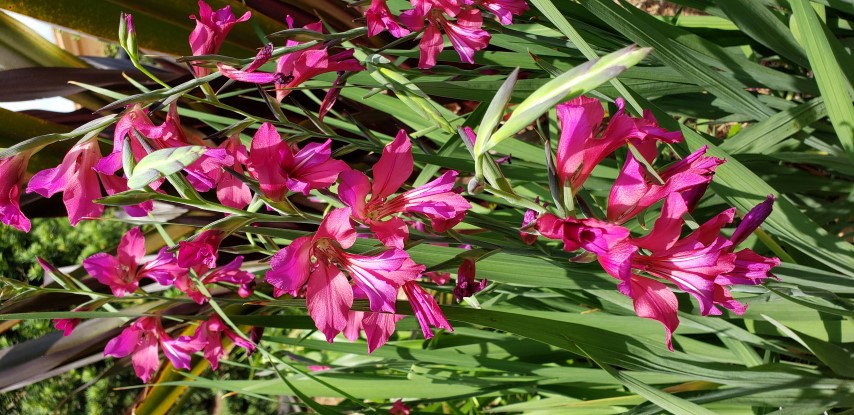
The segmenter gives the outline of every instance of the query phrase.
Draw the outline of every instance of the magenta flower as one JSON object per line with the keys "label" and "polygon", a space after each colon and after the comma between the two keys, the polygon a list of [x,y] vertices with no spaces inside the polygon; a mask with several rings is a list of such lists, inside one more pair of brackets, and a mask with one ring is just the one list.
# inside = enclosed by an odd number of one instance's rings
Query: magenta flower
{"label": "magenta flower", "polygon": [[[679,193],[672,193],[666,198],[661,214],[648,236],[620,243],[598,259],[607,272],[622,281],[619,287],[620,291],[633,299],[639,316],[655,319],[661,322],[667,330],[668,347],[672,348],[669,338],[679,323],[676,317],[675,298],[665,292],[661,280],[670,282],[697,299],[700,305],[702,315],[720,315],[719,305],[741,315],[747,307],[732,298],[727,287],[736,284],[756,285],[773,275],[769,271],[780,263],[779,259],[763,257],[748,249],[734,253],[735,246],[743,241],[743,237],[754,231],[770,212],[773,196],[752,210],[739,225],[740,230],[734,238],[728,239],[720,234],[720,229],[732,221],[735,209],[728,209],[705,223],[689,235],[680,239],[683,222],[682,216],[688,211],[687,205]],[[653,280],[632,274],[632,269],[639,270],[659,280]],[[638,247],[647,250],[649,254],[639,254]]]}
{"label": "magenta flower", "polygon": [[368,36],[375,36],[384,30],[388,30],[392,35],[398,38],[408,35],[410,31],[400,26],[397,20],[388,7],[385,0],[372,0],[370,6],[365,12],[365,16],[367,20],[368,32]]}
{"label": "magenta flower", "polygon": [[[332,72],[360,71],[365,69],[354,57],[354,51],[349,49],[330,55],[329,49],[324,45],[320,45],[287,54],[279,58],[274,73],[256,72],[257,69],[270,59],[272,51],[272,44],[265,48],[258,53],[253,61],[247,68],[239,69],[223,64],[218,64],[221,73],[228,78],[240,81],[261,84],[273,83],[276,88],[276,99],[280,102],[295,88],[310,79],[322,74]],[[304,29],[322,33],[323,29],[322,22],[305,25]],[[332,88],[324,99],[325,107],[337,94],[337,88]],[[298,46],[302,42],[287,40],[286,47]],[[293,28],[293,19],[288,15],[287,21],[289,28]]]}
{"label": "magenta flower", "polygon": [[[662,170],[659,174],[664,183],[659,185],[642,164],[630,153],[610,193],[607,210],[608,220],[613,223],[624,223],[650,206],[667,197],[670,193],[677,192],[690,193],[694,205],[701,197],[714,175],[715,169],[726,160],[704,156],[708,146],[704,146],[694,153]],[[650,164],[657,153],[652,142],[652,153],[644,156]]]}
{"label": "magenta flower", "polygon": [[569,183],[574,194],[578,191],[597,165],[606,157],[631,140],[637,146],[643,146],[645,142],[659,141],[674,143],[683,140],[680,132],[669,133],[659,128],[650,114],[643,119],[635,119],[624,113],[624,101],[620,99],[615,100],[619,110],[612,115],[606,128],[601,129],[604,113],[601,103],[595,99],[582,96],[556,106],[561,126],[561,134],[556,157],[556,166],[558,177],[562,183]]}
{"label": "magenta flower", "polygon": [[162,327],[159,318],[151,317],[142,317],[134,322],[131,326],[123,330],[121,334],[107,343],[104,352],[104,356],[111,356],[119,358],[132,355],[131,359],[136,374],[143,382],[147,382],[160,366],[160,359],[158,353],[158,344],[175,368],[190,369],[191,354],[200,350],[203,345],[187,336],[182,336],[177,339],[172,339]]}
{"label": "magenta flower", "polygon": [[295,146],[291,147],[284,141],[271,123],[263,123],[255,135],[251,144],[248,169],[250,174],[258,181],[262,193],[276,202],[283,199],[287,190],[308,194],[311,190],[329,187],[336,181],[339,173],[349,168],[346,163],[331,158],[331,139],[322,144],[311,143],[300,149]]}
{"label": "magenta flower", "polygon": [[200,323],[191,339],[195,345],[203,346],[199,348],[203,350],[204,356],[210,363],[213,370],[217,370],[219,361],[225,353],[222,343],[223,335],[236,345],[245,349],[249,354],[256,349],[256,345],[240,336],[231,329],[217,316],[213,315],[206,321]]}
{"label": "magenta flower", "polygon": [[[243,260],[243,256],[239,256],[227,265],[209,271],[200,277],[200,282],[206,285],[223,282],[234,284],[239,286],[238,293],[242,299],[252,295],[255,278],[253,274],[240,269]],[[175,279],[174,284],[175,287],[186,294],[194,301],[199,304],[204,304],[208,299],[201,293],[196,283],[190,279],[188,274],[184,273]]]}
{"label": "magenta flower", "polygon": [[475,52],[488,46],[491,37],[489,33],[482,29],[483,19],[480,10],[472,8],[465,9],[449,15],[457,17],[455,22],[450,22],[443,13],[456,7],[440,8],[431,7],[425,8],[416,7],[401,14],[400,19],[406,26],[413,30],[425,29],[419,45],[420,51],[419,68],[428,69],[436,65],[436,60],[444,45],[441,29],[445,32],[461,60],[466,63],[474,63],[473,57]]}
{"label": "magenta flower", "polygon": [[[403,289],[418,321],[425,339],[431,339],[434,335],[430,327],[442,328],[452,332],[453,328],[447,320],[433,296],[426,291],[415,281],[409,281],[403,285]],[[486,286],[486,279],[480,281],[480,285]],[[457,292],[455,288],[455,296]],[[480,291],[481,288],[476,291]]]}
{"label": "magenta flower", "polygon": [[75,226],[81,219],[101,217],[104,207],[92,201],[101,197],[101,190],[97,174],[93,168],[101,156],[97,140],[91,139],[85,142],[78,143],[68,152],[60,165],[55,168],[43,170],[35,174],[29,181],[27,193],[35,192],[45,197],[50,197],[59,192],[63,192],[63,201],[66,207],[71,225]]}
{"label": "magenta flower", "polygon": [[453,291],[453,293],[457,302],[461,302],[463,298],[470,297],[483,290],[489,282],[484,278],[479,281],[475,281],[476,269],[475,261],[470,258],[465,258],[458,269],[456,286]]}
{"label": "magenta flower", "polygon": [[394,313],[396,296],[401,285],[418,277],[425,267],[413,264],[405,250],[391,249],[374,256],[351,254],[344,251],[355,243],[356,233],[349,219],[351,213],[349,208],[334,209],[326,215],[315,234],[298,238],[274,256],[271,265],[272,269],[266,273],[266,280],[280,292],[287,292],[295,296],[305,287],[309,313],[317,326],[331,342],[335,335],[345,328],[354,297],[353,290],[346,276],[341,270],[345,270],[354,283],[369,299],[371,311]]}
{"label": "magenta flower", "polygon": [[202,232],[193,239],[179,242],[178,247],[177,264],[181,267],[195,270],[197,274],[201,274],[208,270],[216,267],[219,246],[221,242],[222,231],[216,230],[207,230]]}
{"label": "magenta flower", "polygon": [[403,219],[394,215],[400,213],[414,213],[423,215],[430,219],[435,232],[444,232],[456,225],[465,217],[466,212],[471,206],[464,198],[452,190],[458,173],[450,170],[438,178],[424,185],[390,198],[405,182],[413,171],[413,158],[408,135],[401,129],[393,142],[385,146],[379,160],[373,167],[373,182],[364,174],[355,170],[349,170],[342,173],[338,190],[341,201],[350,207],[356,220],[369,226],[384,245],[402,249],[409,233],[408,228]]}
{"label": "magenta flower", "polygon": [[20,198],[20,189],[24,181],[26,174],[28,162],[32,154],[29,150],[8,158],[0,160],[0,221],[5,224],[25,232],[29,232],[31,225],[30,221],[21,211],[19,202]]}
{"label": "magenta flower", "polygon": [[[199,16],[190,15],[190,19],[196,20],[196,26],[189,36],[189,41],[193,56],[213,54],[217,53],[228,34],[236,23],[247,21],[251,16],[251,12],[248,11],[239,18],[235,17],[229,6],[223,8],[215,11],[204,1],[199,1]],[[209,69],[200,67],[194,67],[197,77],[207,76],[210,72]]]}
{"label": "magenta flower", "polygon": [[162,248],[157,257],[153,260],[141,265],[140,262],[145,254],[145,242],[143,234],[138,227],[132,229],[122,237],[115,257],[106,253],[99,253],[86,258],[82,263],[87,272],[101,283],[110,287],[114,295],[122,298],[125,294],[136,291],[142,278],[149,278],[165,286],[171,285],[175,279],[188,271],[177,265],[174,255]]}

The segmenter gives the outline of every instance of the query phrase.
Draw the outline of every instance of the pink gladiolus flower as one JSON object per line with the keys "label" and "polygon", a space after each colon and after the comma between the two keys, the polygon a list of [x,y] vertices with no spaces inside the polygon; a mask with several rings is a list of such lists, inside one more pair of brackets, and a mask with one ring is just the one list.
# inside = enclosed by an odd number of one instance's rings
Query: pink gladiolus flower
{"label": "pink gladiolus flower", "polygon": [[295,296],[305,287],[309,313],[317,326],[331,342],[336,335],[347,326],[347,318],[354,298],[353,289],[341,269],[345,270],[355,284],[369,299],[371,311],[378,312],[394,313],[396,296],[401,285],[418,277],[425,267],[413,263],[405,251],[398,249],[391,249],[374,256],[350,254],[344,251],[355,243],[356,233],[349,219],[351,213],[349,208],[339,208],[328,213],[315,234],[298,238],[274,256],[271,265],[272,269],[266,273],[266,280],[280,292],[288,292]]}
{"label": "pink gladiolus flower", "polygon": [[71,225],[75,226],[81,219],[101,217],[104,207],[92,201],[101,197],[101,190],[97,174],[93,168],[101,156],[97,140],[92,139],[85,142],[76,144],[65,157],[60,165],[55,168],[43,170],[35,174],[29,181],[27,193],[35,192],[45,197],[50,197],[58,192],[63,192],[63,201],[66,207]]}
{"label": "pink gladiolus flower", "polygon": [[[725,160],[704,156],[708,146],[703,146],[694,153],[664,169],[658,174],[664,183],[659,185],[650,175],[642,164],[630,152],[625,163],[611,190],[607,211],[608,220],[613,223],[624,223],[645,209],[666,197],[672,192],[692,192],[693,199],[698,199],[711,181],[717,166],[725,162]],[[654,159],[655,153],[643,156],[650,162]],[[701,192],[693,192],[696,187]]]}
{"label": "pink gladiolus flower", "polygon": [[574,194],[578,191],[597,165],[606,157],[630,141],[641,147],[645,142],[658,141],[673,143],[681,141],[683,137],[678,133],[669,133],[658,128],[651,114],[645,119],[635,119],[624,113],[624,101],[620,99],[615,100],[619,110],[612,115],[606,128],[599,133],[604,116],[604,111],[599,100],[582,96],[557,106],[558,117],[561,124],[561,134],[556,157],[557,174],[562,183],[569,183]]}
{"label": "pink gladiolus flower", "polygon": [[480,11],[471,7],[449,15],[456,16],[457,20],[452,23],[444,16],[443,11],[447,12],[448,8],[421,8],[417,7],[401,14],[400,19],[408,27],[413,30],[420,30],[426,26],[419,45],[420,51],[419,68],[428,69],[435,66],[437,57],[443,48],[443,41],[440,28],[445,32],[463,62],[468,63],[474,63],[473,58],[475,52],[488,46],[491,37],[489,33],[482,29],[483,19]]}
{"label": "pink gladiolus flower", "polygon": [[365,16],[367,20],[368,32],[368,36],[375,36],[384,30],[388,30],[392,35],[398,38],[408,35],[410,31],[400,26],[386,4],[386,0],[372,0],[370,6],[365,12]]}
{"label": "pink gladiolus flower", "polygon": [[207,230],[202,232],[192,240],[179,242],[178,249],[177,264],[181,267],[194,269],[199,275],[210,269],[215,268],[217,259],[219,246],[221,242],[222,231],[216,230]]}
{"label": "pink gladiolus flower", "polygon": [[[728,240],[720,234],[720,229],[732,221],[735,209],[728,209],[702,225],[686,237],[679,239],[683,223],[682,217],[689,209],[679,193],[672,193],[666,198],[661,215],[647,236],[621,243],[599,258],[601,266],[613,276],[621,280],[620,291],[633,299],[639,316],[656,319],[666,326],[668,347],[672,348],[669,338],[677,326],[675,299],[666,293],[661,282],[632,274],[632,268],[662,280],[668,281],[695,297],[700,305],[702,315],[721,315],[718,305],[742,315],[747,306],[732,298],[727,287],[736,284],[756,285],[772,275],[769,271],[780,263],[779,259],[763,257],[748,249],[734,253],[735,246],[743,240],[743,236],[752,232],[770,213],[773,196],[749,212],[735,237]],[[639,255],[638,248],[646,249],[650,254]]]}
{"label": "pink gladiolus flower", "polygon": [[453,293],[457,302],[461,302],[463,298],[470,297],[484,289],[488,283],[487,279],[484,278],[479,281],[475,281],[476,268],[474,259],[469,258],[465,258],[460,266],[458,270],[456,287],[454,288]]}
{"label": "pink gladiolus flower", "polygon": [[295,146],[291,147],[282,138],[271,123],[263,123],[255,135],[251,145],[248,169],[251,176],[258,180],[262,193],[274,201],[281,201],[286,193],[286,189],[307,195],[311,190],[329,187],[336,181],[339,173],[349,168],[346,163],[331,158],[331,139],[322,144],[311,143],[300,149]]}
{"label": "pink gladiolus flower", "polygon": [[136,374],[143,382],[147,382],[160,366],[160,359],[158,355],[158,344],[166,356],[176,368],[190,369],[191,354],[200,350],[203,345],[187,336],[182,336],[177,339],[173,339],[166,333],[161,324],[159,318],[151,317],[142,317],[134,322],[131,326],[123,330],[121,334],[107,343],[104,352],[104,356],[111,356],[119,358],[132,354],[132,363]]}
{"label": "pink gladiolus flower", "polygon": [[214,315],[207,320],[199,324],[192,338],[193,343],[199,346],[203,352],[205,357],[210,363],[213,370],[217,370],[219,361],[225,353],[223,348],[222,341],[223,335],[236,345],[245,349],[249,354],[256,349],[256,345],[240,336],[227,326],[219,317]]}
{"label": "pink gladiolus flower", "polygon": [[[199,1],[199,16],[190,15],[190,19],[196,20],[196,26],[189,36],[189,42],[194,56],[213,54],[217,53],[228,34],[236,23],[247,21],[251,16],[251,12],[248,11],[239,18],[235,17],[229,6],[213,11],[209,5],[203,1]],[[208,75],[210,72],[207,68],[195,67],[196,76],[201,77]]]}
{"label": "pink gladiolus flower", "polygon": [[[326,45],[318,45],[310,48],[286,54],[278,59],[275,73],[256,72],[255,70],[270,58],[272,49],[262,49],[253,61],[247,68],[240,70],[224,64],[217,65],[224,76],[239,81],[260,84],[274,83],[276,88],[276,99],[280,102],[294,89],[304,82],[321,74],[332,72],[361,71],[365,69],[354,57],[354,50],[348,49],[331,55]],[[323,29],[322,22],[305,25],[304,29],[322,33]],[[323,106],[330,106],[329,101],[336,97],[335,88],[332,88],[325,98]],[[286,47],[297,46],[302,42],[287,40]],[[293,19],[288,15],[287,20],[289,28],[293,28]]]}
{"label": "pink gladiolus flower", "polygon": [[30,221],[21,211],[19,202],[20,198],[20,189],[26,175],[27,165],[32,154],[29,150],[8,158],[0,160],[0,221],[5,224],[25,232],[29,232],[31,225]]}
{"label": "pink gladiolus flower", "polygon": [[364,174],[355,170],[349,170],[342,173],[339,188],[339,199],[351,208],[355,219],[369,226],[384,245],[402,249],[409,233],[406,223],[399,216],[392,216],[398,213],[415,213],[423,215],[430,219],[435,232],[444,232],[456,225],[465,217],[465,213],[471,206],[464,198],[452,190],[457,175],[456,171],[448,171],[438,178],[424,185],[390,198],[405,182],[413,171],[413,159],[411,151],[411,144],[405,132],[401,129],[393,142],[385,146],[379,160],[373,167],[373,182]]}
{"label": "pink gladiolus flower", "polygon": [[99,253],[86,258],[82,263],[87,272],[101,283],[110,287],[114,295],[122,298],[125,294],[135,292],[142,278],[150,278],[162,285],[171,285],[176,278],[187,272],[184,268],[178,266],[174,255],[166,251],[165,247],[160,251],[157,257],[153,260],[141,265],[139,263],[145,255],[145,242],[143,234],[138,227],[132,229],[122,237],[115,257],[106,253]]}

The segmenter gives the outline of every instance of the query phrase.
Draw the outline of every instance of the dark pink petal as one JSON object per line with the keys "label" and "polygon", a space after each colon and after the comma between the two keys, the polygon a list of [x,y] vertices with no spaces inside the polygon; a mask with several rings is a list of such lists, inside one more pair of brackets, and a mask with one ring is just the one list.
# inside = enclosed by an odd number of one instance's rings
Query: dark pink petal
{"label": "dark pink petal", "polygon": [[393,248],[403,249],[409,234],[407,225],[401,218],[394,216],[384,221],[374,221],[370,222],[370,228],[383,245]]}
{"label": "dark pink petal", "polygon": [[362,329],[362,323],[364,318],[365,312],[360,311],[356,311],[350,310],[348,314],[347,324],[345,328],[342,330],[342,334],[352,343],[359,339],[359,336]]}
{"label": "dark pink petal", "polygon": [[545,213],[538,218],[536,222],[536,229],[539,234],[549,239],[558,240],[563,240],[564,220],[550,213]]}
{"label": "dark pink petal", "polygon": [[314,237],[314,241],[324,238],[328,238],[337,242],[342,248],[346,249],[350,247],[355,243],[356,237],[356,233],[354,228],[350,219],[351,212],[351,208],[337,208],[327,213],[320,225]]}
{"label": "dark pink petal", "polygon": [[[426,28],[423,33],[422,38],[419,44],[420,54],[418,68],[423,69],[429,69],[436,65],[437,56],[440,53],[444,46],[443,38],[441,33],[437,24],[431,23]],[[406,25],[414,30],[419,30],[408,24]],[[401,20],[404,20],[405,13],[401,15]]]}
{"label": "dark pink petal", "polygon": [[119,262],[127,267],[131,265],[136,266],[140,262],[145,255],[145,239],[139,227],[135,227],[128,231],[122,238],[117,250]]}
{"label": "dark pink petal", "polygon": [[219,63],[216,65],[222,75],[230,79],[242,82],[261,84],[267,84],[274,83],[278,77],[276,73],[258,72],[241,70],[225,64]]}
{"label": "dark pink petal", "polygon": [[317,327],[326,337],[327,341],[331,343],[336,335],[347,326],[347,317],[353,302],[353,291],[343,273],[333,265],[320,263],[309,279],[306,292],[306,301],[308,310]]}
{"label": "dark pink petal", "polygon": [[409,138],[404,130],[399,130],[394,140],[383,148],[382,155],[378,161],[373,167],[373,173],[372,198],[384,198],[396,192],[411,175],[413,168],[413,158]]}
{"label": "dark pink petal", "polygon": [[461,302],[463,298],[470,297],[484,289],[488,283],[487,279],[484,278],[479,281],[475,281],[476,268],[474,259],[469,258],[465,258],[460,266],[458,270],[456,287],[454,288],[453,293],[457,302]]}
{"label": "dark pink petal", "polygon": [[249,156],[249,172],[259,183],[260,188],[263,194],[273,200],[278,201],[284,197],[286,190],[286,178],[282,166],[286,159],[293,156],[286,142],[282,141],[281,137],[271,123],[263,123],[254,136],[251,145]]}
{"label": "dark pink petal", "polygon": [[450,273],[446,272],[438,272],[432,271],[430,272],[424,272],[423,275],[431,280],[430,281],[440,286],[445,284],[450,281]]}
{"label": "dark pink petal", "polygon": [[597,256],[597,260],[606,272],[613,277],[621,281],[618,289],[627,296],[630,289],[630,283],[632,272],[632,261],[638,251],[638,247],[629,242],[625,242],[614,246],[603,255]]}
{"label": "dark pink petal", "polygon": [[118,336],[110,340],[105,347],[104,352],[104,356],[110,356],[119,358],[124,357],[134,352],[138,346],[142,332],[139,327],[135,325],[131,325],[123,330]]}
{"label": "dark pink petal", "polygon": [[147,332],[141,334],[141,338],[131,358],[135,373],[143,382],[147,382],[160,366],[160,360],[158,354],[158,345],[156,337],[152,334]]}
{"label": "dark pink petal", "polygon": [[665,327],[666,333],[666,345],[672,352],[673,348],[671,340],[672,334],[675,331],[679,324],[677,313],[678,309],[678,301],[676,297],[663,283],[647,278],[640,277],[636,275],[632,275],[631,280],[631,291],[629,295],[633,301],[636,314],[640,317],[657,320]]}
{"label": "dark pink petal", "polygon": [[362,222],[367,219],[366,204],[366,199],[371,190],[371,183],[369,178],[361,172],[356,170],[348,170],[341,173],[338,189],[338,198],[345,204],[351,208],[353,217]]}
{"label": "dark pink petal", "polygon": [[732,311],[733,312],[738,315],[743,315],[747,308],[747,305],[740,302],[734,299],[726,288],[720,285],[716,285],[714,290],[713,299],[714,303]]}
{"label": "dark pink petal", "polygon": [[119,297],[123,297],[127,293],[133,293],[138,287],[138,279],[132,277],[127,275],[127,271],[118,260],[117,258],[105,253],[99,253],[86,258],[83,262],[83,266],[89,274],[101,283],[110,287],[113,294]]}
{"label": "dark pink petal", "polygon": [[388,7],[385,0],[372,0],[370,6],[364,13],[367,21],[368,31],[368,36],[375,36],[386,29],[394,36],[398,38],[408,35],[410,32],[398,24]]}
{"label": "dark pink petal", "polygon": [[[413,31],[419,31],[423,29],[427,20],[426,14],[430,7],[417,7],[413,2],[414,8],[402,12],[399,16],[401,23]],[[430,2],[424,2],[427,6]]]}
{"label": "dark pink petal", "polygon": [[0,222],[25,232],[29,232],[31,225],[29,220],[21,211],[19,203],[21,186],[25,178],[28,162],[32,154],[31,152],[23,152],[11,157],[0,160]]}
{"label": "dark pink petal", "polygon": [[338,74],[332,85],[322,100],[318,112],[318,118],[321,122],[325,116],[334,105],[336,103],[341,91],[341,87],[344,82],[346,72],[338,71]]}
{"label": "dark pink petal", "polygon": [[596,130],[602,122],[604,115],[604,110],[601,103],[595,99],[582,96],[556,106],[561,128],[561,133],[556,156],[557,170],[559,178],[564,182],[570,179],[577,170],[581,167],[584,155],[583,151],[587,142],[592,139]]}
{"label": "dark pink petal", "polygon": [[475,52],[487,47],[491,38],[490,34],[486,31],[482,29],[482,15],[479,9],[472,8],[468,8],[458,14],[456,24],[443,19],[440,20],[441,25],[458,54],[463,62],[472,64]]}
{"label": "dark pink petal", "polygon": [[296,239],[288,246],[274,255],[271,262],[271,270],[266,273],[265,277],[266,281],[278,289],[295,295],[307,283],[312,267],[311,258],[312,242],[311,237],[305,236]]}
{"label": "dark pink petal", "polygon": [[[129,190],[126,178],[116,176],[115,173],[122,168],[122,156],[121,152],[116,152],[104,157],[98,162],[94,168],[107,194],[112,195]],[[138,217],[146,217],[153,209],[153,201],[147,201],[136,205],[128,206],[123,206],[123,208],[129,216]]]}
{"label": "dark pink petal", "polygon": [[418,321],[425,339],[431,339],[434,335],[429,327],[443,328],[449,331],[453,331],[453,329],[447,320],[433,296],[428,293],[414,281],[410,281],[403,285],[403,289]]}
{"label": "dark pink petal", "polygon": [[27,193],[35,192],[45,197],[49,197],[58,192],[63,192],[63,201],[66,207],[70,223],[74,226],[82,219],[100,217],[103,211],[103,205],[96,204],[92,201],[101,197],[101,190],[97,174],[93,168],[101,157],[97,140],[91,139],[85,142],[76,144],[66,155],[61,165],[55,168],[46,170],[37,173],[29,181]]}
{"label": "dark pink petal", "polygon": [[735,247],[742,242],[759,227],[759,225],[771,214],[775,199],[774,195],[768,195],[765,201],[762,202],[749,211],[738,226],[730,239]]}
{"label": "dark pink petal", "polygon": [[[458,173],[454,171],[447,171],[440,177],[420,187],[405,192],[386,204],[385,210],[390,212],[400,212],[419,213],[431,219],[431,225],[436,232],[444,232],[456,225],[464,219],[466,212],[472,207],[465,198],[453,191],[453,187]],[[403,203],[402,208],[396,209],[397,203],[401,202],[401,198]],[[383,214],[377,217],[387,216]]]}
{"label": "dark pink petal", "polygon": [[[233,26],[237,23],[247,21],[252,15],[248,11],[237,20],[230,9],[230,5],[214,12],[208,4],[203,1],[199,1],[199,17],[190,16],[190,18],[196,20],[196,26],[189,36],[189,41],[193,55],[197,55],[216,54]],[[206,75],[210,72],[205,68],[199,68],[195,68],[197,76],[201,77]]]}
{"label": "dark pink petal", "polygon": [[385,313],[365,313],[364,318],[362,322],[362,326],[365,332],[368,345],[368,351],[371,353],[386,343],[395,330],[396,322],[405,317],[401,315]]}

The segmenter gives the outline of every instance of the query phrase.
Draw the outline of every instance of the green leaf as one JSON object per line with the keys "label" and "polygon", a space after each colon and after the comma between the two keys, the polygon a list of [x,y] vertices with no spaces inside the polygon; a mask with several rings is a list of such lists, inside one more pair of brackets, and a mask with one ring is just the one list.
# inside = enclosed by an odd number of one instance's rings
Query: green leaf
{"label": "green leaf", "polygon": [[829,37],[833,36],[821,22],[807,0],[790,0],[793,13],[793,19],[794,33],[806,51],[821,93],[825,100],[829,117],[839,140],[846,152],[854,159],[854,106],[849,92],[850,85],[843,72],[842,65],[850,64],[850,58],[843,62],[839,62],[836,58]]}
{"label": "green leaf", "polygon": [[510,117],[481,147],[482,154],[523,129],[555,105],[562,101],[579,96],[591,90],[617,76],[628,68],[638,63],[651,52],[651,49],[629,46],[598,59],[578,66],[546,83],[517,106]]}
{"label": "green leaf", "polygon": [[206,148],[202,146],[185,146],[158,150],[151,153],[144,157],[135,167],[132,174],[128,179],[128,187],[131,189],[140,189],[160,178],[179,172],[196,160],[205,152]]}

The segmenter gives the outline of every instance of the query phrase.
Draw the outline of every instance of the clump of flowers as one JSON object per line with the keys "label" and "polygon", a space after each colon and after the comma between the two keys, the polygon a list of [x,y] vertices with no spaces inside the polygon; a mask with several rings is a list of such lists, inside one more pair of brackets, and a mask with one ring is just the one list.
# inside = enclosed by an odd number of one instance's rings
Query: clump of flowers
{"label": "clump of flowers", "polygon": [[414,32],[421,31],[419,68],[428,69],[436,65],[437,57],[444,47],[443,31],[464,63],[474,63],[474,53],[487,47],[492,36],[483,28],[483,11],[490,13],[503,25],[512,24],[513,15],[519,16],[529,9],[525,0],[411,0],[412,8],[402,12],[399,16],[395,16],[388,7],[385,0],[372,0],[370,5],[365,11],[369,36],[374,36],[387,29],[393,36],[400,38]]}
{"label": "clump of flowers", "polygon": [[[617,110],[606,123],[602,103],[592,98],[580,97],[556,106],[561,128],[556,160],[556,174],[561,186],[569,187],[573,196],[580,191],[596,165],[619,148],[631,148],[610,192],[605,217],[575,215],[573,211],[562,217],[549,213],[538,215],[532,209],[527,212],[522,229],[535,229],[538,235],[561,241],[566,252],[582,251],[594,255],[605,271],[620,281],[619,291],[632,299],[637,316],[658,320],[665,326],[667,346],[672,350],[671,336],[678,326],[677,299],[666,283],[672,284],[698,299],[703,315],[720,315],[719,305],[741,315],[747,307],[730,296],[731,285],[756,285],[773,276],[769,271],[780,263],[779,259],[763,257],[748,249],[736,251],[736,247],[763,222],[771,212],[774,197],[770,196],[746,215],[731,238],[721,235],[721,227],[733,221],[735,210],[730,208],[681,238],[685,217],[699,201],[714,176],[715,169],[726,160],[706,156],[706,146],[657,172],[648,168],[658,155],[657,143],[676,143],[683,140],[681,133],[662,130],[649,110],[639,119],[625,113],[623,100],[617,99]],[[648,235],[636,237],[624,224],[663,200],[661,213]],[[525,243],[534,243],[531,232],[522,232]]]}

